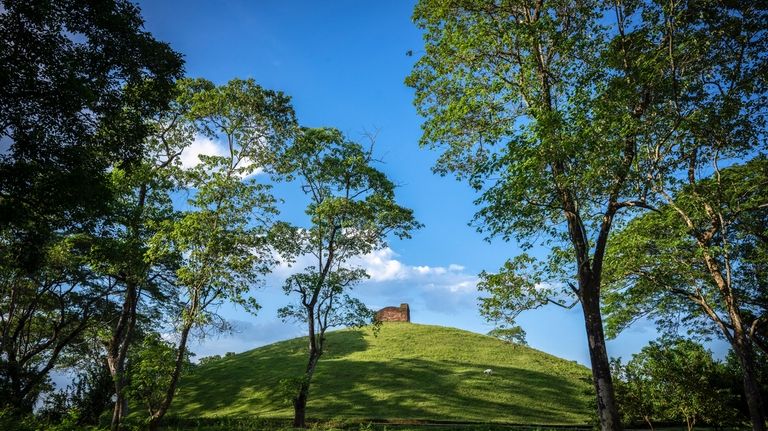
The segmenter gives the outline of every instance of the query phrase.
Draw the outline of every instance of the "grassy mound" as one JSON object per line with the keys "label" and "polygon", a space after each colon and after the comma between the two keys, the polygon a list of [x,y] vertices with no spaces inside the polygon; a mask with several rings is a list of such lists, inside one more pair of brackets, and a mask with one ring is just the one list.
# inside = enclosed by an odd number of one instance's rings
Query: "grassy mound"
{"label": "grassy mound", "polygon": [[[491,337],[452,328],[406,323],[385,323],[376,338],[370,329],[336,331],[328,334],[327,351],[320,361],[312,385],[307,413],[308,417],[320,419],[406,419],[519,423],[524,424],[583,424],[589,421],[592,395],[589,370],[582,366],[527,347],[509,344]],[[259,348],[201,366],[183,380],[171,413],[180,417],[291,417],[293,410],[279,381],[301,375],[305,364],[306,338],[297,338]],[[488,367],[494,371],[490,376],[483,373]]]}

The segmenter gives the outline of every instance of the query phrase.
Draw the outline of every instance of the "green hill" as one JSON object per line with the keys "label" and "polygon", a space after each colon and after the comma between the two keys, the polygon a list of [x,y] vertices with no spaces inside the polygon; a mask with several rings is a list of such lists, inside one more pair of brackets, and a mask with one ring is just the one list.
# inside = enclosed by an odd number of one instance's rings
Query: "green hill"
{"label": "green hill", "polygon": [[[319,419],[411,419],[539,424],[585,424],[592,408],[590,374],[587,368],[527,347],[512,345],[490,337],[457,329],[408,323],[385,323],[376,338],[370,329],[336,331],[328,334],[327,351],[317,368],[308,406],[307,417]],[[292,417],[292,408],[280,388],[280,380],[301,375],[305,362],[306,338],[299,338],[273,344],[199,366],[183,382],[171,413],[182,418],[205,417]],[[494,371],[489,377],[482,372],[488,367]]]}

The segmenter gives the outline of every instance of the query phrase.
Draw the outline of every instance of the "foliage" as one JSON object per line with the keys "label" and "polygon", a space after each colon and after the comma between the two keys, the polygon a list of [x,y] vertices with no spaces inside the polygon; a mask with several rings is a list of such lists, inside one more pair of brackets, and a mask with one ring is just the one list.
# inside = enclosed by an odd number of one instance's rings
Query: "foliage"
{"label": "foliage", "polygon": [[604,254],[618,243],[608,238],[614,223],[621,223],[633,210],[654,208],[719,161],[751,157],[764,146],[766,104],[765,52],[768,44],[766,5],[753,3],[628,1],[620,2],[423,0],[415,7],[414,20],[424,32],[425,52],[405,82],[415,89],[415,106],[425,118],[421,145],[442,150],[434,171],[468,180],[479,192],[476,226],[488,235],[521,241],[524,248],[543,243],[552,250],[535,271],[520,265],[528,256],[511,261],[497,274],[484,274],[481,286],[501,299],[490,306],[513,307],[509,312],[490,309],[483,312],[511,315],[552,302],[563,304],[563,295],[575,295],[584,311],[602,429],[620,428],[614,404],[599,305]]}
{"label": "foliage", "polygon": [[658,412],[659,408],[656,394],[648,376],[644,372],[639,361],[632,359],[627,365],[622,364],[620,358],[612,358],[612,372],[616,380],[616,395],[622,417],[622,422],[628,425],[639,423],[645,423],[653,431],[655,422],[663,419],[662,415]]}
{"label": "foliage", "polygon": [[58,235],[55,241],[51,240],[45,248],[40,259],[41,267],[32,274],[20,271],[10,253],[9,241],[0,240],[0,306],[4,311],[0,324],[0,392],[3,405],[8,404],[21,411],[30,412],[40,394],[49,389],[48,374],[77,343],[83,341],[84,333],[98,321],[110,315],[110,308],[105,297],[110,288],[100,282],[88,268],[92,240],[86,236],[73,236]]}
{"label": "foliage", "polygon": [[407,239],[410,231],[420,226],[413,218],[412,211],[398,205],[394,202],[394,184],[381,172],[371,166],[373,161],[371,152],[358,144],[347,140],[338,131],[331,129],[305,129],[283,155],[277,168],[278,172],[291,178],[295,176],[305,183],[303,187],[311,200],[306,211],[312,225],[307,229],[283,223],[276,224],[271,233],[273,245],[289,263],[300,256],[313,256],[318,259],[319,266],[310,266],[288,278],[283,286],[286,294],[299,293],[300,303],[280,309],[280,317],[307,322],[318,318],[319,335],[327,328],[344,325],[360,326],[372,322],[372,312],[359,302],[344,293],[355,284],[368,277],[364,270],[355,267],[349,260],[384,247],[386,237],[389,233]]}
{"label": "foliage", "polygon": [[[732,407],[740,412],[741,415],[745,417],[749,414],[748,404],[743,389],[743,375],[742,366],[737,355],[731,349],[726,356],[724,363],[724,374],[723,378],[725,386],[729,386],[734,396]],[[762,351],[757,351],[755,360],[756,366],[756,379],[763,399],[768,399],[768,355]]]}
{"label": "foliage", "polygon": [[[213,309],[211,305],[224,298],[256,311],[255,303],[244,296],[268,269],[271,262],[265,242],[266,231],[276,210],[269,186],[258,182],[254,177],[292,131],[295,121],[288,97],[281,93],[263,89],[252,80],[234,79],[220,87],[202,79],[180,81],[177,116],[185,117],[174,122],[172,132],[181,138],[179,153],[188,148],[197,134],[225,141],[228,151],[223,155],[199,155],[200,162],[192,168],[174,172],[176,183],[191,192],[187,202],[188,210],[164,219],[156,236],[149,241],[148,257],[173,254],[180,259],[175,272],[175,284],[188,290],[182,294],[182,301],[187,301],[187,315],[181,319],[190,319],[201,325],[212,320],[206,313]],[[196,296],[199,303],[194,310],[188,305]],[[165,133],[159,137],[164,146],[169,145]],[[178,166],[177,158],[172,161]]]}
{"label": "foliage", "polygon": [[223,323],[214,311],[225,299],[255,313],[259,306],[249,293],[269,270],[273,262],[267,242],[267,233],[275,213],[274,200],[267,185],[259,183],[254,176],[281,146],[284,139],[292,132],[295,121],[289,99],[281,93],[263,89],[252,81],[235,79],[220,87],[202,79],[180,81],[177,102],[178,112],[172,114],[176,120],[169,127],[172,136],[182,137],[176,142],[169,142],[166,134],[159,135],[158,140],[171,156],[166,157],[167,165],[179,167],[178,157],[190,147],[195,136],[203,135],[226,142],[228,152],[223,155],[199,155],[199,165],[183,170],[171,169],[173,183],[190,192],[186,209],[158,221],[156,233],[148,239],[145,260],[162,262],[165,256],[173,256],[175,266],[169,277],[174,288],[173,294],[178,307],[171,318],[180,336],[165,392],[158,401],[150,403],[150,428],[155,428],[172,402],[187,353],[188,338],[192,332],[221,327]]}
{"label": "foliage", "polygon": [[181,74],[182,64],[181,56],[143,30],[138,8],[126,0],[83,3],[71,0],[56,1],[42,0],[18,2],[5,0],[0,9],[0,74],[3,78],[0,102],[0,136],[11,145],[0,158],[0,229],[8,235],[5,247],[12,247],[15,265],[29,271],[37,269],[51,237],[61,230],[88,231],[97,226],[100,218],[111,211],[112,195],[109,185],[109,168],[118,163],[132,164],[140,158],[144,138],[150,133],[146,120],[166,108],[171,95],[174,82]]}
{"label": "foliage", "polygon": [[114,393],[114,387],[112,379],[103,357],[100,357],[98,363],[92,364],[82,371],[73,383],[71,399],[72,409],[78,412],[78,424],[83,425],[99,425],[99,420],[103,413],[111,407]]}
{"label": "foliage", "polygon": [[[415,7],[414,20],[424,32],[425,52],[405,82],[416,90],[416,108],[425,118],[421,145],[443,150],[434,169],[441,174],[453,173],[482,192],[476,202],[480,207],[475,219],[478,229],[492,236],[520,240],[527,249],[540,241],[553,248],[540,281],[515,272],[527,254],[507,263],[498,275],[483,274],[482,289],[505,296],[496,304],[512,306],[511,314],[543,305],[559,292],[578,297],[584,311],[602,429],[620,428],[598,306],[602,259],[613,220],[621,209],[645,204],[638,167],[645,165],[643,147],[653,145],[653,137],[643,130],[664,129],[663,123],[649,127],[653,112],[660,106],[652,102],[651,88],[663,74],[664,65],[653,59],[664,49],[657,46],[658,20],[626,28],[620,15],[633,12],[617,6],[615,26],[606,25],[604,6],[600,2],[546,1],[488,3],[479,1],[423,0]],[[504,310],[484,309],[484,314],[506,314]],[[637,43],[624,44],[624,37],[637,39]]]}
{"label": "foliage", "polygon": [[768,244],[763,237],[768,220],[768,208],[761,208],[768,199],[768,160],[760,157],[741,165],[734,165],[721,171],[718,177],[699,182],[695,188],[685,188],[676,198],[674,204],[661,207],[658,212],[647,214],[632,221],[614,236],[614,240],[623,246],[608,253],[605,271],[607,325],[609,335],[614,336],[640,317],[653,317],[660,328],[674,334],[682,325],[699,334],[724,336],[701,303],[705,302],[724,322],[729,320],[726,304],[727,296],[719,291],[703,258],[703,252],[690,233],[692,229],[679,219],[678,208],[686,212],[694,223],[694,230],[699,231],[709,227],[709,217],[702,202],[712,202],[727,226],[717,232],[708,248],[714,258],[733,267],[731,288],[747,325],[755,324],[754,338],[763,339],[761,321],[768,311],[765,295],[765,278],[760,276],[768,261]]}
{"label": "foliage", "polygon": [[120,207],[112,179],[116,171],[136,166],[144,150],[144,142],[152,127],[149,120],[167,107],[175,80],[181,75],[182,57],[144,31],[138,8],[125,0],[90,2],[38,0],[21,2],[3,1],[0,10],[0,74],[3,78],[0,101],[0,137],[5,147],[0,158],[0,300],[5,313],[0,327],[2,352],[0,384],[3,404],[28,412],[46,386],[47,374],[67,351],[81,340],[83,332],[113,310],[105,301],[113,285],[100,278],[95,263],[109,247],[108,232]]}
{"label": "foliage", "polygon": [[369,275],[350,261],[354,258],[385,247],[387,234],[407,239],[410,231],[419,227],[410,210],[398,205],[394,198],[394,184],[380,171],[373,167],[372,147],[366,150],[360,145],[347,139],[336,129],[302,129],[293,142],[279,157],[274,167],[275,171],[289,179],[297,178],[310,200],[306,210],[310,224],[307,229],[278,222],[271,231],[271,244],[289,263],[302,256],[312,257],[318,266],[310,265],[287,278],[283,287],[286,294],[297,296],[298,302],[279,309],[278,314],[281,319],[298,321],[307,324],[309,339],[308,363],[294,401],[296,413],[293,426],[305,427],[304,411],[315,366],[325,350],[325,333],[328,328],[343,326],[360,327],[373,321],[374,313],[361,302],[346,293],[354,286]]}
{"label": "foliage", "polygon": [[[131,353],[130,368],[129,367],[130,382],[127,391],[129,398],[139,403],[150,413],[157,411],[164,398],[175,368],[176,348],[174,344],[163,339],[156,333],[151,333],[143,339],[141,344],[137,346]],[[183,372],[189,371],[191,367],[188,353],[185,358]]]}
{"label": "foliage", "polygon": [[764,272],[768,262],[768,242],[765,235],[768,224],[768,195],[765,187],[768,183],[768,161],[763,155],[744,163],[716,170],[711,177],[693,182],[684,188],[656,213],[637,218],[613,237],[624,247],[610,251],[606,261],[606,298],[605,309],[609,317],[607,327],[610,335],[614,335],[639,318],[650,317],[667,333],[677,333],[681,327],[704,338],[714,336],[726,339],[741,362],[740,369],[753,423],[761,423],[763,399],[758,383],[756,349],[768,349],[768,305]]}
{"label": "foliage", "polygon": [[518,326],[514,326],[510,327],[501,327],[495,328],[487,333],[487,335],[500,339],[506,342],[511,343],[522,345],[527,345],[526,338],[526,332],[522,327]]}
{"label": "foliage", "polygon": [[730,387],[723,384],[722,375],[724,371],[723,366],[712,359],[711,353],[694,341],[681,339],[665,339],[659,342],[652,342],[633,357],[624,367],[619,360],[613,361],[619,381],[618,390],[621,410],[628,423],[644,422],[653,428],[653,422],[684,422],[690,431],[698,423],[720,426],[738,424],[738,413],[730,407],[733,394]]}

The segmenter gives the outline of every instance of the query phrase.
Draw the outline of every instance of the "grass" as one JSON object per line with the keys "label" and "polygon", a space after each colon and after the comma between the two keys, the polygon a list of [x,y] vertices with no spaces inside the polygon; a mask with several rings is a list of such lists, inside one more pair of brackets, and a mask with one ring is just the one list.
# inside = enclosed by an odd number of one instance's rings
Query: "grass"
{"label": "grass", "polygon": [[[312,385],[308,407],[308,417],[326,421],[335,419],[344,421],[409,420],[557,425],[581,425],[589,422],[592,406],[590,374],[587,368],[527,347],[508,344],[494,338],[452,328],[406,323],[386,323],[376,337],[370,329],[336,331],[328,334],[327,351],[320,361]],[[292,409],[280,380],[301,376],[305,363],[306,339],[298,338],[255,349],[201,366],[183,380],[171,414],[180,419],[207,418],[290,418]],[[485,368],[494,369],[491,376],[482,374]]]}
{"label": "grass", "polygon": [[[522,426],[491,424],[465,424],[461,425],[437,424],[387,424],[368,422],[346,422],[330,421],[312,423],[308,424],[310,431],[593,431],[594,428],[584,426],[580,427]],[[290,420],[284,421],[279,421],[259,419],[254,420],[243,419],[198,420],[192,421],[183,421],[161,427],[162,431],[299,431],[290,427]]]}

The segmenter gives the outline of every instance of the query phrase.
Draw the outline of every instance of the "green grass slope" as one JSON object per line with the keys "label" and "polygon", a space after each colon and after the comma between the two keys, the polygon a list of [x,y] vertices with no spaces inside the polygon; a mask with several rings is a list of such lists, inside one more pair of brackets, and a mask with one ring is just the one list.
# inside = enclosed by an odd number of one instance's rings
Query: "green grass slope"
{"label": "green grass slope", "polygon": [[[328,334],[327,351],[320,361],[312,385],[307,415],[316,419],[410,419],[497,422],[529,424],[583,424],[588,422],[591,406],[590,374],[587,368],[527,347],[508,344],[494,338],[453,328],[406,323],[385,323],[375,338],[370,329],[336,331]],[[262,347],[201,366],[183,380],[171,413],[180,417],[292,417],[292,408],[280,388],[281,379],[300,376],[305,365],[306,338],[298,338]],[[486,368],[494,369],[491,376],[482,374]]]}

